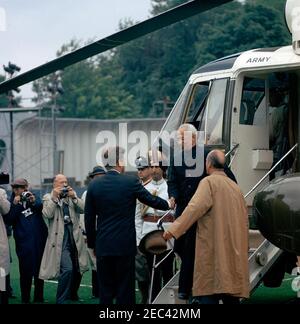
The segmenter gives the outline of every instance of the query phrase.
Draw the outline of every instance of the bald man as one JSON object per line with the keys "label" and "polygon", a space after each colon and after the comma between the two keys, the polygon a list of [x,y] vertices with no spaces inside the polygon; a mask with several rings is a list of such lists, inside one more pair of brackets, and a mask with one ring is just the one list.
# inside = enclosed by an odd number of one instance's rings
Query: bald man
{"label": "bald man", "polygon": [[208,176],[202,179],[193,197],[181,215],[165,232],[164,237],[167,240],[173,237],[177,239],[185,233],[193,224],[197,223],[196,245],[192,293],[196,304],[217,304],[221,300],[225,303],[238,303],[240,298],[247,298],[249,294],[248,246],[248,219],[246,203],[242,193],[236,183],[226,176],[224,169],[225,158],[224,153],[218,150],[213,150],[206,157],[206,169]]}
{"label": "bald man", "polygon": [[80,282],[82,273],[88,270],[88,260],[86,247],[80,225],[80,216],[84,211],[84,202],[77,196],[75,191],[69,186],[66,176],[59,174],[54,179],[52,192],[43,196],[43,215],[47,222],[49,232],[40,270],[40,279],[58,279],[58,286],[57,290],[56,303],[61,304],[65,303],[69,299],[75,299]]}

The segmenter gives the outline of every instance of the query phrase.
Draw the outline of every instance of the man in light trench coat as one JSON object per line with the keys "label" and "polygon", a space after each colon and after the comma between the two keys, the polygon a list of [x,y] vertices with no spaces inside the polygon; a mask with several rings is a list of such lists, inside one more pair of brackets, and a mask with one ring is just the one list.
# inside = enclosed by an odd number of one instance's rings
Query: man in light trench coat
{"label": "man in light trench coat", "polygon": [[177,239],[189,229],[197,221],[195,262],[193,284],[193,302],[199,304],[218,304],[221,299],[225,303],[239,303],[239,298],[249,298],[248,242],[248,218],[246,204],[242,193],[237,184],[228,178],[223,171],[225,160],[224,153],[215,149],[208,154],[206,164],[208,176],[201,181],[195,194],[182,214],[168,229],[164,234],[164,238],[167,240],[173,237]]}
{"label": "man in light trench coat", "polygon": [[7,281],[7,277],[9,273],[10,263],[9,245],[7,236],[6,229],[2,216],[8,213],[10,209],[10,203],[7,199],[7,195],[4,189],[0,188],[0,304],[7,304],[8,302]]}
{"label": "man in light trench coat", "polygon": [[64,303],[71,298],[73,292],[77,293],[77,289],[76,285],[80,284],[81,274],[88,270],[88,262],[86,246],[79,223],[80,215],[84,210],[84,203],[68,185],[67,178],[63,175],[57,175],[54,180],[52,194],[46,194],[43,198],[43,215],[48,223],[48,236],[40,270],[40,278],[45,280],[58,278],[58,286],[57,290],[56,303],[60,304]]}

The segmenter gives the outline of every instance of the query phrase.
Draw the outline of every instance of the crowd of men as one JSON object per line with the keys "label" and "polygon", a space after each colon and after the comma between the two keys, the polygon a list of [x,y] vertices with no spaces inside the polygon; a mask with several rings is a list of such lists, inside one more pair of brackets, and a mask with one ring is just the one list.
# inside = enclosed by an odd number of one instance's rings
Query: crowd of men
{"label": "crowd of men", "polygon": [[[173,161],[167,169],[162,152],[151,152],[146,156],[137,157],[136,162],[138,177],[125,174],[124,157],[125,151],[119,147],[108,148],[104,154],[105,165],[95,167],[89,175],[91,180],[86,192],[79,198],[62,173],[54,178],[52,191],[40,200],[28,190],[28,182],[24,179],[17,179],[11,184],[13,193],[9,201],[4,190],[0,188],[0,268],[4,269],[6,276],[6,287],[0,286],[0,303],[7,303],[10,257],[5,224],[12,226],[19,262],[21,297],[23,303],[29,303],[32,279],[34,279],[34,302],[43,302],[44,279],[58,279],[56,302],[62,304],[72,300],[78,300],[78,291],[83,273],[90,268],[92,273],[93,296],[99,298],[100,304],[134,304],[136,282],[142,297],[141,303],[152,303],[163,287],[173,276],[179,265],[180,275],[178,297],[192,303],[239,303],[240,299],[249,297],[248,246],[248,220],[246,203],[233,175],[225,163],[224,152],[216,150],[197,156],[197,131],[191,124],[183,124],[178,131],[178,139],[182,149],[181,154],[203,159],[203,172],[193,174],[194,166],[182,159],[183,165],[177,166]],[[159,219],[164,232],[163,237],[168,242],[166,250],[158,255],[140,246],[144,237],[158,230]]]}

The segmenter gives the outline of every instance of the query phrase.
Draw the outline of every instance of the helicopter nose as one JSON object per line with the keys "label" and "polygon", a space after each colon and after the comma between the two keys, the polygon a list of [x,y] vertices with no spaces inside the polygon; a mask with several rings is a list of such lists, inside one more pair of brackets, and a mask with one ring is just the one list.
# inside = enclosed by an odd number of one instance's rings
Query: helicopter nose
{"label": "helicopter nose", "polygon": [[253,204],[253,215],[255,223],[265,238],[275,245],[283,250],[300,255],[300,175],[299,173],[278,178],[269,183],[269,184],[256,194]]}

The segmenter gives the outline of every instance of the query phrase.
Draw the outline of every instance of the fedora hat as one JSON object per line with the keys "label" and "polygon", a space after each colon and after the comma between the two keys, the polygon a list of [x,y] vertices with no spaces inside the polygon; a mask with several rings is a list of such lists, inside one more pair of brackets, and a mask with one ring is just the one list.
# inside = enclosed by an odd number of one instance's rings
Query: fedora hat
{"label": "fedora hat", "polygon": [[103,174],[107,173],[106,172],[104,168],[100,166],[95,166],[93,169],[93,171],[89,173],[89,177],[92,178],[96,175]]}
{"label": "fedora hat", "polygon": [[146,234],[141,240],[139,246],[139,250],[144,254],[149,253],[154,255],[158,255],[163,253],[168,249],[167,244],[167,243],[163,237],[164,230],[155,230]]}

